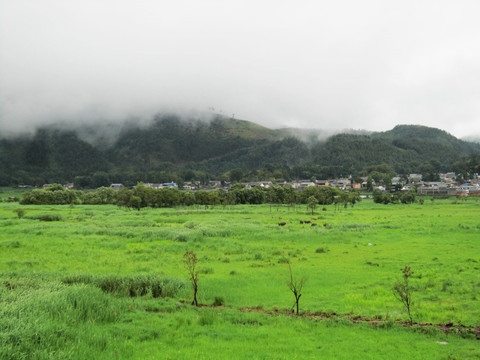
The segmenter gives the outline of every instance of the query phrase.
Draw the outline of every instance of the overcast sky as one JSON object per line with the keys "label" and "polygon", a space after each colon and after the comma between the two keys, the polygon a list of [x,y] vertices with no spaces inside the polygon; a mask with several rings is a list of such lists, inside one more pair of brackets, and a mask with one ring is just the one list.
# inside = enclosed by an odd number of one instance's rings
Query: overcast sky
{"label": "overcast sky", "polygon": [[441,128],[459,137],[480,133],[480,1],[444,0],[389,1],[385,0],[289,1],[163,0],[0,0],[0,132],[25,129],[49,121],[92,121],[119,120],[132,116],[148,117],[159,110],[206,110],[210,109],[273,128],[289,126],[302,128],[388,130],[399,124],[418,124]]}

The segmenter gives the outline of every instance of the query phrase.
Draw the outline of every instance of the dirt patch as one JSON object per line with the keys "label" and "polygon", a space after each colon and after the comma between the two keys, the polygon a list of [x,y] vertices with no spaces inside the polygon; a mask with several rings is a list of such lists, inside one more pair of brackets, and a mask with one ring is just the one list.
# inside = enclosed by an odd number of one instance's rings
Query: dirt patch
{"label": "dirt patch", "polygon": [[[346,314],[338,314],[334,312],[330,313],[322,312],[313,312],[315,313],[306,312],[296,315],[292,312],[287,310],[279,310],[275,309],[271,310],[266,310],[260,307],[244,307],[237,310],[244,312],[253,312],[262,313],[268,315],[298,316],[306,318],[321,320],[328,319],[344,319],[356,324],[359,323],[367,323],[373,326],[378,326],[393,320],[390,320],[382,319],[378,317],[372,318],[358,315]],[[471,326],[460,324],[455,324],[451,322],[444,324],[423,323],[417,322],[410,323],[409,321],[397,320],[392,321],[396,324],[401,325],[405,327],[425,329],[433,327],[447,334],[461,335],[462,336],[470,334],[475,336],[477,340],[480,340],[480,326]]]}

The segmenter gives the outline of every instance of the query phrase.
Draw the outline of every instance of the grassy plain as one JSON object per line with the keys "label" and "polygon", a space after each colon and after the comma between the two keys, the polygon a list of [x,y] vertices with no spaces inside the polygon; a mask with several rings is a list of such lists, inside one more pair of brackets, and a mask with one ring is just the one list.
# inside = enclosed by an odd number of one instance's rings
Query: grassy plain
{"label": "grassy plain", "polygon": [[[426,200],[424,205],[379,205],[367,200],[346,209],[328,206],[312,215],[304,206],[272,208],[268,206],[191,207],[172,209],[146,209],[131,211],[111,206],[21,206],[16,203],[0,203],[0,320],[0,358],[192,358],[207,359],[241,358],[432,359],[457,359],[480,358],[480,347],[474,335],[445,334],[434,328],[404,327],[393,320],[408,318],[401,304],[393,297],[392,288],[405,264],[413,268],[414,303],[413,310],[414,321],[480,326],[480,202],[450,200]],[[142,279],[150,278],[171,279],[179,290],[153,298],[152,290],[137,296],[102,291],[99,284],[106,279]],[[182,256],[187,249],[194,251],[199,259],[199,301],[203,304],[220,304],[224,306],[194,308],[187,304],[191,293]],[[287,286],[289,275],[287,261],[291,263],[294,276],[307,278],[300,304],[301,317],[286,315],[295,301]],[[353,324],[349,319],[356,316],[381,319],[380,325]],[[327,319],[310,316],[316,312],[336,313],[340,316]],[[22,219],[13,211],[18,208],[26,210]],[[311,220],[319,225],[300,224],[300,220]]]}

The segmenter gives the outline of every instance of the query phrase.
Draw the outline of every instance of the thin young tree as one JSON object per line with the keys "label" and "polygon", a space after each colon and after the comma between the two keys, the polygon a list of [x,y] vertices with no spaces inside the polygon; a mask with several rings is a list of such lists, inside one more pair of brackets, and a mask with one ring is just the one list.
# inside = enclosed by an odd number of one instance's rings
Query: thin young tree
{"label": "thin young tree", "polygon": [[402,271],[403,275],[403,279],[395,284],[394,283],[393,291],[395,298],[401,302],[404,306],[407,312],[410,321],[410,325],[414,324],[411,312],[411,308],[413,303],[412,296],[413,290],[409,283],[409,278],[413,275],[413,271],[411,270],[410,266],[405,266]]}
{"label": "thin young tree", "polygon": [[197,269],[197,264],[198,260],[195,253],[187,250],[183,256],[186,269],[187,269],[188,275],[193,288],[193,298],[192,305],[198,306],[197,294],[198,292],[198,275],[199,273]]}
{"label": "thin young tree", "polygon": [[307,208],[312,210],[312,215],[313,215],[315,210],[317,207],[318,203],[318,199],[314,196],[312,194],[307,200]]}
{"label": "thin young tree", "polygon": [[292,307],[292,312],[295,307],[297,316],[299,313],[299,302],[300,298],[302,295],[302,289],[306,279],[305,277],[301,277],[300,279],[294,277],[292,271],[290,262],[288,262],[290,278],[289,282],[287,284],[290,290],[293,294],[295,298],[295,302]]}

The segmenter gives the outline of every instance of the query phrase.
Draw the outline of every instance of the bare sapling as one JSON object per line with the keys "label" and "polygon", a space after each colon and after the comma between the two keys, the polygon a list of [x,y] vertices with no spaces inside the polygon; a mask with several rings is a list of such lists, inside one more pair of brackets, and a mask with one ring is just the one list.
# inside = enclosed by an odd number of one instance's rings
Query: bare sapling
{"label": "bare sapling", "polygon": [[198,292],[198,275],[199,273],[197,269],[197,264],[198,260],[195,253],[187,250],[183,256],[186,269],[187,269],[188,275],[193,288],[193,298],[192,305],[198,306],[197,294]]}
{"label": "bare sapling", "polygon": [[412,296],[413,290],[409,283],[409,278],[413,275],[413,271],[411,270],[410,266],[406,266],[402,271],[403,275],[403,279],[395,284],[393,288],[393,292],[396,299],[400,301],[404,306],[407,312],[409,319],[410,325],[414,324],[411,312],[411,308],[413,303]]}
{"label": "bare sapling", "polygon": [[295,307],[296,309],[296,313],[298,316],[299,312],[299,302],[300,298],[302,295],[302,289],[306,279],[305,277],[301,277],[300,279],[294,277],[292,271],[291,267],[290,262],[288,264],[289,268],[290,278],[289,282],[287,284],[290,290],[293,294],[295,298],[295,302],[290,310],[293,311]]}

